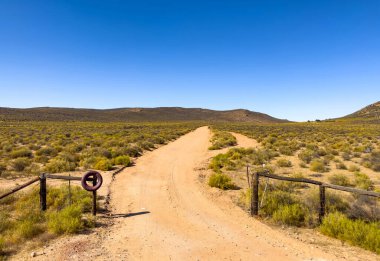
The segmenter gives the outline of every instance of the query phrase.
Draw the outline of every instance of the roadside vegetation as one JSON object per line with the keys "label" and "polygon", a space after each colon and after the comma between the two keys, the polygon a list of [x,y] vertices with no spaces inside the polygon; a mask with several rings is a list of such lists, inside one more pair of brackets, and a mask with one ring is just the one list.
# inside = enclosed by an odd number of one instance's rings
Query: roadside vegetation
{"label": "roadside vegetation", "polygon": [[211,139],[212,146],[209,147],[209,150],[217,150],[228,147],[237,145],[237,141],[236,139],[231,133],[223,131],[213,131],[213,135]]}
{"label": "roadside vegetation", "polygon": [[[251,191],[248,186],[246,175],[246,166],[250,165],[251,171],[264,170],[280,175],[301,178],[309,178],[337,185],[352,187],[373,191],[380,191],[380,186],[378,177],[380,157],[380,125],[372,124],[361,125],[348,122],[326,123],[292,123],[265,125],[256,125],[243,123],[233,124],[215,124],[213,128],[223,131],[237,132],[257,140],[261,145],[259,149],[247,148],[231,148],[226,153],[220,154],[212,158],[209,164],[211,171],[209,182],[217,175],[223,176],[227,184],[233,184],[242,189],[234,194],[239,198],[238,204],[247,211],[250,207]],[[319,192],[316,186],[296,183],[261,179],[259,190],[260,203],[259,214],[262,218],[270,222],[282,225],[314,228],[320,230],[324,234],[353,244],[380,254],[380,212],[379,199],[326,189],[326,215],[321,225],[318,218],[319,202]]]}
{"label": "roadside vegetation", "polygon": [[160,145],[165,144],[194,129],[200,125],[196,123],[104,123],[82,122],[1,122],[0,131],[0,178],[11,178],[30,175],[37,175],[43,172],[55,173],[78,170],[94,169],[106,171],[113,169],[115,165],[129,166],[132,162],[132,158],[140,156],[144,151],[153,149]]}
{"label": "roadside vegetation", "polygon": [[49,192],[47,195],[47,212],[42,212],[39,208],[39,192],[38,187],[25,193],[19,192],[0,201],[0,257],[8,255],[15,251],[24,243],[31,240],[35,243],[43,243],[47,240],[63,234],[74,234],[90,228],[95,225],[95,220],[90,213],[92,204],[92,197],[90,193],[77,186],[72,186],[71,191],[71,197],[69,197],[68,186],[62,186],[60,187],[48,187]]}

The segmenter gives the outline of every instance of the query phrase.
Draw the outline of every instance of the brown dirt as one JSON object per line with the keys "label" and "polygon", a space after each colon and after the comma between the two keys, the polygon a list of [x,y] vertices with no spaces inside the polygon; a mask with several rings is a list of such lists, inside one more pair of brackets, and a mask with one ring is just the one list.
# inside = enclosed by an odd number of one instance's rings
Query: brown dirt
{"label": "brown dirt", "polygon": [[126,169],[116,176],[115,180],[111,185],[111,215],[101,217],[101,221],[109,221],[112,225],[98,228],[89,235],[84,234],[72,237],[60,238],[36,251],[37,257],[30,258],[31,251],[21,253],[13,259],[54,260],[173,260],[317,260],[340,260],[335,255],[326,253],[318,248],[295,239],[249,216],[232,202],[228,194],[201,184],[198,177],[206,170],[195,166],[202,166],[215,152],[208,151],[210,132],[207,127],[202,127],[157,150],[147,153],[135,161],[135,166]]}

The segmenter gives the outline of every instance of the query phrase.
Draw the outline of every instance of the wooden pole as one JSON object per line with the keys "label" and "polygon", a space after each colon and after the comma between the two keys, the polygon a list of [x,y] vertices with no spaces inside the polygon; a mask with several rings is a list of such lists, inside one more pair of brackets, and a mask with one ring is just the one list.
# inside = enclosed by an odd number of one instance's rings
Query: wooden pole
{"label": "wooden pole", "polygon": [[[96,191],[94,191],[92,192],[93,196],[93,204],[92,213],[95,217],[97,213],[97,204],[96,199],[97,201],[97,195]],[[95,186],[97,182],[95,175],[93,181],[93,186]]]}
{"label": "wooden pole", "polygon": [[323,218],[325,214],[325,187],[322,185],[319,186],[320,196],[320,201],[319,218],[319,223],[322,223]]}
{"label": "wooden pole", "polygon": [[251,198],[251,216],[256,216],[258,215],[259,203],[259,197],[258,193],[259,187],[259,177],[257,172],[255,172],[251,181],[252,183],[251,187],[252,191]]}
{"label": "wooden pole", "polygon": [[47,193],[46,184],[46,176],[45,174],[41,174],[40,177],[40,207],[41,211],[46,211],[47,207],[46,197]]}
{"label": "wooden pole", "polygon": [[246,169],[246,173],[248,185],[249,189],[251,186],[249,175],[249,167],[247,164]]}
{"label": "wooden pole", "polygon": [[26,183],[19,186],[4,194],[0,195],[0,199],[2,199],[22,189],[40,180],[40,177],[37,177],[31,180]]}

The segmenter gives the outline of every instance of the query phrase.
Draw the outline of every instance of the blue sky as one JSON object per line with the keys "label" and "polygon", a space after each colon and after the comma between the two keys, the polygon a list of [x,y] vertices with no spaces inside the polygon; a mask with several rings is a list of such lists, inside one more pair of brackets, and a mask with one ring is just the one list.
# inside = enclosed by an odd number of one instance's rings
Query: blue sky
{"label": "blue sky", "polygon": [[380,0],[366,0],[294,1],[288,0],[236,1],[122,1],[110,0],[34,1],[0,0],[0,107],[28,107],[45,106],[99,108],[175,106],[209,108],[218,110],[241,108],[267,113],[276,117],[299,121],[343,116],[380,99]]}

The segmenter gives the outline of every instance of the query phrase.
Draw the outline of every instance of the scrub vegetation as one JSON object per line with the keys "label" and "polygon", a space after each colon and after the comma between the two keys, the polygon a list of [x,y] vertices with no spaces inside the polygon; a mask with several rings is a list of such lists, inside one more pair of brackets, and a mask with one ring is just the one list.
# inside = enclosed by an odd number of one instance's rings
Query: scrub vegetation
{"label": "scrub vegetation", "polygon": [[[246,177],[246,165],[251,166],[251,171],[264,170],[283,176],[309,178],[337,185],[354,187],[371,191],[379,191],[380,129],[378,124],[356,124],[350,121],[333,122],[291,123],[258,125],[243,123],[214,124],[213,128],[221,131],[236,132],[257,140],[262,145],[258,148],[231,148],[225,153],[219,154],[211,159],[209,166],[213,173],[210,178],[216,175],[223,175],[225,179],[241,188],[238,204],[245,209],[249,210],[251,194]],[[319,202],[319,192],[316,186],[289,182],[283,182],[262,178],[259,187],[260,206],[259,215],[270,222],[291,226],[315,228],[328,235],[375,252],[380,254],[380,208],[378,199],[344,192],[339,192],[327,189],[326,194],[326,215],[321,225],[318,218]]]}
{"label": "scrub vegetation", "polygon": [[39,191],[37,187],[25,193],[19,192],[7,198],[0,200],[0,257],[16,251],[19,246],[28,240],[32,240],[36,242],[42,242],[49,238],[50,239],[63,234],[70,234],[77,233],[95,226],[94,220],[90,213],[92,204],[92,194],[77,186],[71,187],[71,197],[69,197],[68,186],[62,186],[60,187],[48,187],[47,200],[47,211],[43,212],[39,210]]}
{"label": "scrub vegetation", "polygon": [[233,135],[228,132],[222,131],[214,131],[211,140],[212,146],[209,147],[209,150],[216,150],[232,146],[234,146],[237,144],[237,140],[236,139]]}
{"label": "scrub vegetation", "polygon": [[144,151],[153,149],[160,145],[165,144],[194,129],[200,125],[196,123],[104,123],[82,122],[1,122],[0,131],[0,178],[12,178],[20,176],[35,175],[45,171],[51,173],[90,169],[94,169],[106,171],[111,169],[116,165],[130,166],[132,159],[141,155]]}

